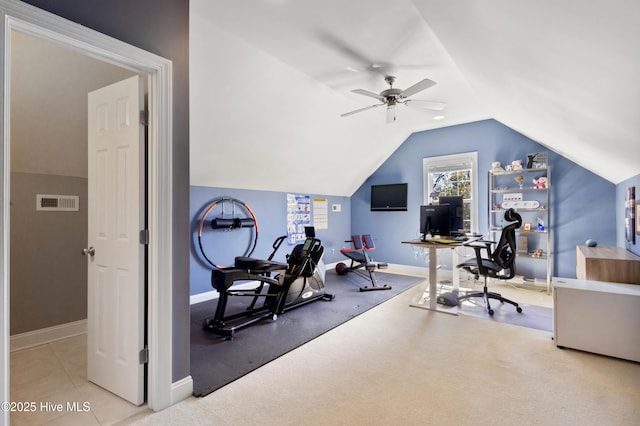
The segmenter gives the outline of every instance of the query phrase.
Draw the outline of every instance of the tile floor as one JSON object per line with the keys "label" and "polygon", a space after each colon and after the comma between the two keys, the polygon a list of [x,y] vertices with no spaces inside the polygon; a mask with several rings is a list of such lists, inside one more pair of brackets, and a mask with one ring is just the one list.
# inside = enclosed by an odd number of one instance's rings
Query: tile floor
{"label": "tile floor", "polygon": [[[87,335],[83,334],[42,345],[12,352],[10,360],[10,392],[13,403],[29,403],[31,407],[35,407],[35,412],[11,412],[11,424],[15,426],[30,425],[80,425],[84,426],[113,424],[144,410],[147,406],[137,407],[86,380],[86,357]],[[53,408],[62,403],[62,410],[58,411]]]}

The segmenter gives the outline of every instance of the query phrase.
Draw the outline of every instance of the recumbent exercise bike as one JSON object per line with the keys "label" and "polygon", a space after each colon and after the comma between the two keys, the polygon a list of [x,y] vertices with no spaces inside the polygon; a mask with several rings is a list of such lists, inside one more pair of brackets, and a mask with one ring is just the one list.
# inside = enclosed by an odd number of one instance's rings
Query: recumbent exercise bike
{"label": "recumbent exercise bike", "polygon": [[[220,267],[212,270],[211,281],[212,285],[219,293],[218,304],[213,318],[205,319],[203,325],[204,330],[233,339],[236,331],[268,318],[275,320],[279,314],[291,309],[316,300],[333,300],[335,296],[325,292],[324,281],[324,271],[321,267],[321,260],[324,250],[320,240],[314,237],[307,237],[303,244],[297,244],[287,258],[287,263],[272,261],[274,256],[287,236],[281,236],[274,241],[272,254],[266,260],[240,256],[235,258],[234,267]],[[252,301],[246,309],[227,314],[229,296],[251,297]],[[234,283],[252,281],[258,282],[257,287],[249,289],[234,289]],[[256,306],[259,299],[265,299],[261,306]]]}

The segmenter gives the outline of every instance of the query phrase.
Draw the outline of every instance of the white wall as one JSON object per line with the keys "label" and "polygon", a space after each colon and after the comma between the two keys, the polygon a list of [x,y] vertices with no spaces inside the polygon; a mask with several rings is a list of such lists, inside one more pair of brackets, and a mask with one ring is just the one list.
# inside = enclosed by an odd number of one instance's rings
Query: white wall
{"label": "white wall", "polygon": [[[190,32],[190,185],[329,194],[350,196],[362,183],[404,140],[411,132],[406,128],[386,124],[384,107],[346,118],[338,114],[376,103],[375,99],[364,99],[365,106],[348,97],[348,90],[342,95],[251,45],[226,32],[196,13],[197,3],[191,3]],[[408,108],[401,113],[412,114]]]}

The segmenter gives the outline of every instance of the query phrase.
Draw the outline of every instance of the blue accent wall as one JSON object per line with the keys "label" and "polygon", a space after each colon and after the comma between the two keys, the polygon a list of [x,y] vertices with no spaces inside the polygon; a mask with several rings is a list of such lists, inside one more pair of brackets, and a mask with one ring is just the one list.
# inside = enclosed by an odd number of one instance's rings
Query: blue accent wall
{"label": "blue accent wall", "polygon": [[[198,243],[198,230],[201,219],[209,205],[222,197],[235,198],[248,205],[254,213],[258,222],[258,241],[252,257],[267,259],[273,250],[273,244],[276,238],[287,233],[287,193],[283,192],[249,190],[192,186],[190,193],[191,236],[190,259],[191,278],[190,291],[191,295],[212,291],[211,280],[211,268],[202,256]],[[316,237],[322,241],[325,250],[323,259],[325,263],[333,263],[343,258],[339,251],[345,245],[344,241],[349,239],[351,223],[350,198],[306,193],[313,198],[327,198],[329,210],[328,230],[316,230]],[[206,217],[201,240],[205,255],[214,263],[224,266],[233,265],[234,257],[243,255],[250,243],[252,232],[249,228],[231,230],[212,230],[210,220],[214,218],[213,214]],[[290,253],[293,247],[284,242],[278,251],[274,260],[284,261],[286,254]],[[236,211],[236,217],[249,217],[242,208]],[[334,204],[340,204],[341,212],[331,211]],[[229,211],[230,204],[225,210],[225,216]]]}
{"label": "blue accent wall", "polygon": [[625,235],[625,209],[624,207],[626,192],[629,187],[635,187],[635,193],[636,201],[640,201],[640,174],[639,174],[617,185],[616,209],[617,231],[617,245],[621,247],[625,247],[634,254],[640,255],[640,235],[635,235],[635,244],[626,240]]}
{"label": "blue accent wall", "polygon": [[[365,182],[354,194],[351,201],[351,225],[353,234],[368,233],[376,238],[376,259],[392,263],[419,266],[425,266],[424,261],[415,257],[410,246],[402,245],[401,241],[418,237],[419,217],[419,207],[423,202],[423,158],[476,151],[478,155],[479,233],[487,233],[487,210],[488,172],[493,161],[499,161],[504,165],[516,159],[526,160],[526,154],[541,151],[548,151],[551,170],[551,226],[553,230],[553,276],[575,278],[576,256],[576,245],[581,245],[588,239],[594,239],[601,245],[616,245],[616,185],[602,178],[508,127],[494,120],[487,120],[416,133],[412,134]],[[370,185],[408,182],[408,212],[370,212]]]}
{"label": "blue accent wall", "polygon": [[[419,207],[423,202],[423,158],[474,151],[478,153],[479,233],[487,233],[488,189],[488,171],[495,160],[505,165],[516,159],[526,160],[526,153],[548,151],[551,171],[551,226],[553,230],[553,276],[575,278],[576,258],[576,245],[582,245],[588,239],[596,240],[600,246],[624,246],[624,192],[628,186],[635,185],[640,193],[640,175],[617,186],[495,120],[486,120],[412,134],[363,184],[351,197],[319,196],[328,199],[329,204],[341,204],[342,212],[329,212],[329,230],[317,232],[325,247],[325,264],[345,260],[339,252],[351,234],[370,234],[376,239],[376,250],[371,254],[377,261],[425,267],[424,259],[415,256],[411,247],[400,242],[418,237]],[[192,186],[191,191],[191,295],[211,291],[209,267],[201,260],[197,243],[197,227],[204,209],[214,200],[223,196],[238,198],[251,206],[259,220],[259,241],[253,257],[268,257],[275,238],[286,233],[286,193],[276,192],[200,187]],[[408,212],[370,212],[370,185],[375,184],[408,182]],[[217,263],[229,263],[246,248],[245,240],[233,240],[233,235],[223,235],[219,232],[214,237],[231,238],[233,243],[209,240],[212,259]],[[638,252],[638,243],[630,251]],[[242,242],[229,251],[238,241]]]}

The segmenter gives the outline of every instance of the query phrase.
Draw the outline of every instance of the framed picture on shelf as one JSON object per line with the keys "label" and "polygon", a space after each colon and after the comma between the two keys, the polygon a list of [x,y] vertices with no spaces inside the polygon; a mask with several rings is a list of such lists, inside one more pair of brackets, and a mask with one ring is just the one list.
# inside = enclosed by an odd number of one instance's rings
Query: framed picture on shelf
{"label": "framed picture on shelf", "polygon": [[534,169],[547,168],[548,164],[548,152],[544,151],[535,153],[527,154],[526,169]]}
{"label": "framed picture on shelf", "polygon": [[637,208],[635,200],[635,185],[627,189],[625,196],[625,202],[624,206],[625,216],[625,237],[626,241],[632,244],[635,244],[635,236],[637,232],[637,226],[636,222],[637,214]]}
{"label": "framed picture on shelf", "polygon": [[532,223],[530,222],[524,222],[523,227],[523,231],[526,232],[531,232],[532,228]]}
{"label": "framed picture on shelf", "polygon": [[528,237],[524,235],[520,235],[518,236],[517,249],[517,253],[520,254],[527,254],[528,252]]}
{"label": "framed picture on shelf", "polygon": [[640,236],[640,200],[637,200],[635,206],[635,233]]}

